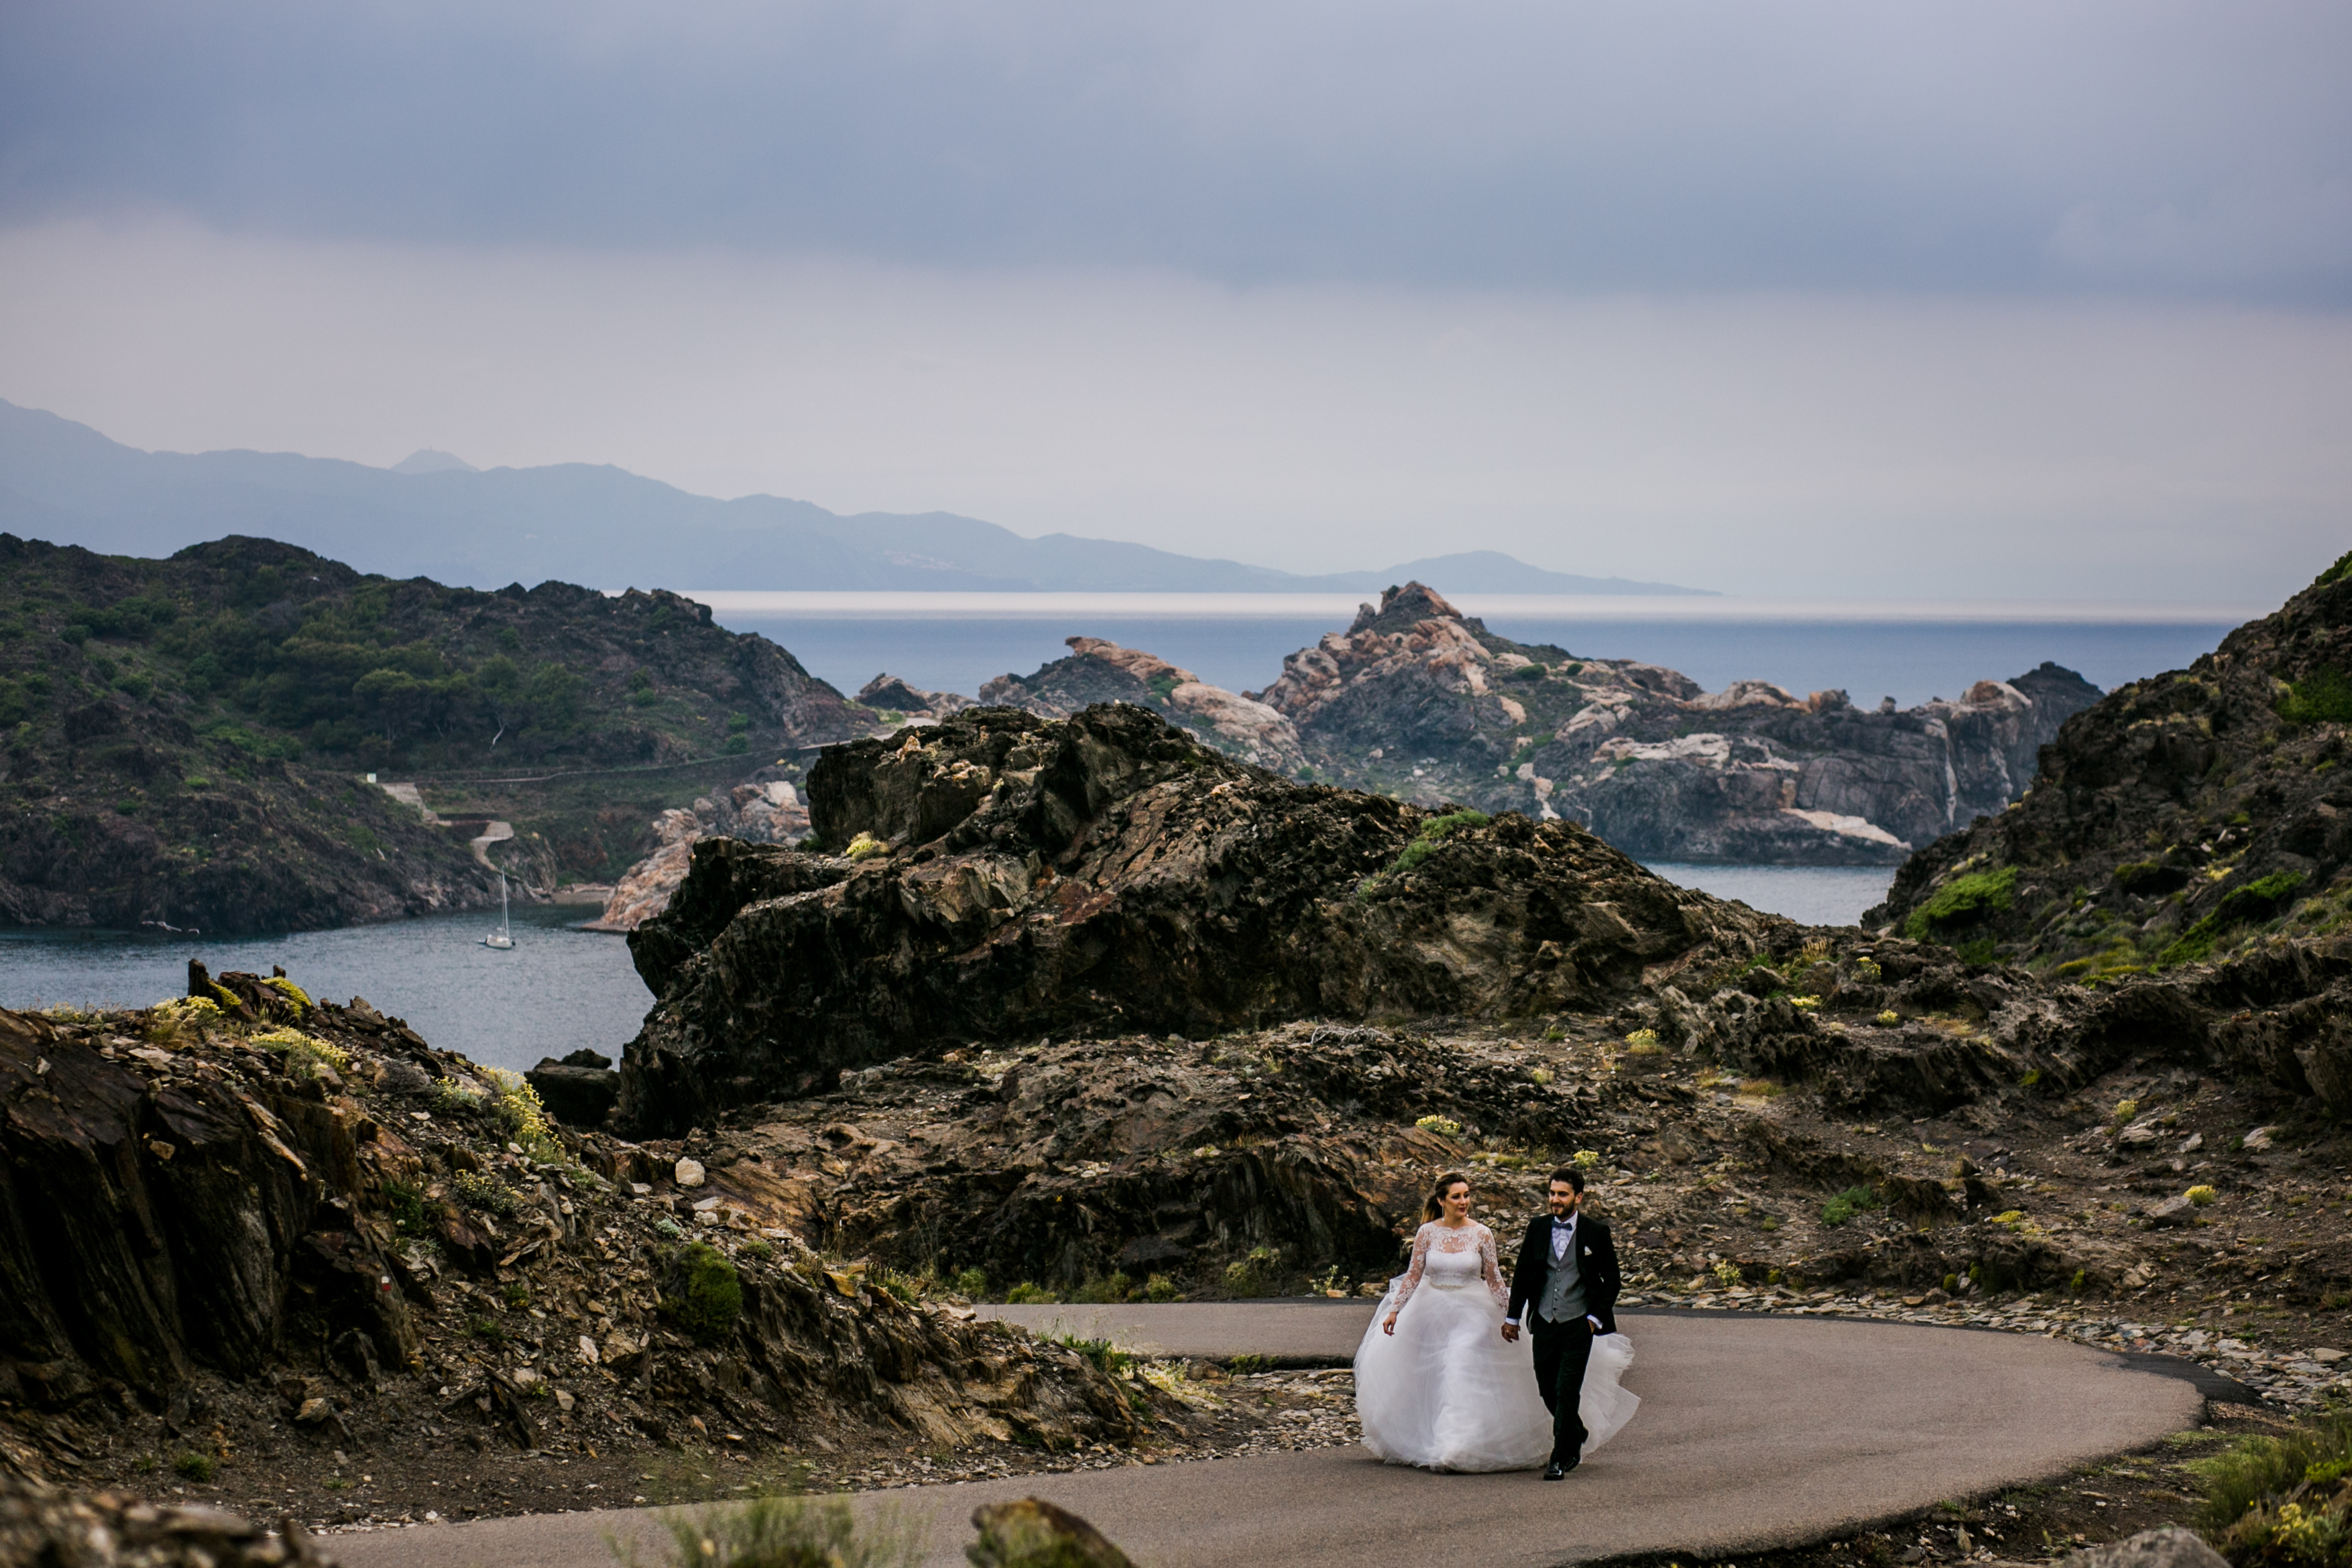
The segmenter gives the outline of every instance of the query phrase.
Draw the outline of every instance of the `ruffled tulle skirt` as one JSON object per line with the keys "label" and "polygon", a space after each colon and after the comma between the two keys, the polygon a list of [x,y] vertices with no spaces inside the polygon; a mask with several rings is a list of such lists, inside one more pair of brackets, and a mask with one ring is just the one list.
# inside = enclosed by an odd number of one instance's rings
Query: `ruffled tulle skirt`
{"label": "ruffled tulle skirt", "polygon": [[[1401,1312],[1395,1335],[1382,1334],[1381,1324],[1393,1306],[1398,1281],[1392,1281],[1360,1343],[1354,1364],[1357,1406],[1365,1446],[1386,1462],[1456,1471],[1494,1471],[1538,1468],[1548,1462],[1552,1444],[1552,1419],[1537,1388],[1530,1333],[1509,1343],[1499,1333],[1504,1313],[1485,1289],[1436,1289],[1425,1279]],[[1619,1333],[1594,1340],[1579,1406],[1589,1435],[1581,1454],[1589,1456],[1622,1428],[1641,1402],[1619,1383],[1633,1359],[1632,1342]]]}

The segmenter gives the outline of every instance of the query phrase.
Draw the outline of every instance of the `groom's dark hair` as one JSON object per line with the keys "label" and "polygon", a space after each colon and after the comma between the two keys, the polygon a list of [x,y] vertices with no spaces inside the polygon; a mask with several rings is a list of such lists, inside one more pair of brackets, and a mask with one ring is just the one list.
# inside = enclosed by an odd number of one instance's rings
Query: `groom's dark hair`
{"label": "groom's dark hair", "polygon": [[1573,1165],[1555,1170],[1548,1180],[1568,1184],[1580,1196],[1585,1189],[1585,1179],[1582,1170]]}

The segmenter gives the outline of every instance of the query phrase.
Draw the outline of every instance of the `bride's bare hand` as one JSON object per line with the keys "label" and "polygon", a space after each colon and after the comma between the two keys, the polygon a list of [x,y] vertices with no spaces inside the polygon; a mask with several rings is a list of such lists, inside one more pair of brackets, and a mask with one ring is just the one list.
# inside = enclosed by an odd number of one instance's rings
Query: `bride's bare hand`
{"label": "bride's bare hand", "polygon": [[1382,1327],[1384,1334],[1393,1335],[1398,1319],[1397,1312],[1391,1312],[1384,1321]]}

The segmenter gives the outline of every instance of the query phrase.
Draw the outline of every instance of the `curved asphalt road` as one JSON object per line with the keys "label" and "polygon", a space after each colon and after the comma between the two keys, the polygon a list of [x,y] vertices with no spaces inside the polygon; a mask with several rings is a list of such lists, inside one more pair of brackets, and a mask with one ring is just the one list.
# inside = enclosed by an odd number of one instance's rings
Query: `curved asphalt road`
{"label": "curved asphalt road", "polygon": [[[1949,1499],[2047,1478],[2077,1464],[2156,1441],[2197,1421],[2202,1398],[2192,1383],[2133,1366],[2118,1356],[2055,1339],[1853,1320],[1677,1314],[1626,1315],[1638,1358],[1625,1383],[1645,1401],[1627,1430],[1560,1484],[1542,1484],[1533,1472],[1482,1476],[1435,1475],[1381,1465],[1356,1448],[899,1490],[878,1495],[933,1520],[929,1564],[962,1565],[970,1511],[981,1503],[1035,1494],[1080,1513],[1145,1565],[1280,1563],[1294,1568],[1395,1563],[1536,1568],[1650,1551],[1718,1556],[1813,1541]],[[993,1309],[1035,1328],[1103,1335],[1171,1354],[1259,1354],[1312,1362],[1349,1356],[1369,1317],[1370,1303]],[[607,1541],[642,1541],[647,1561],[662,1561],[656,1526],[644,1510],[500,1519],[335,1538],[331,1549],[351,1568],[594,1568],[614,1562]]]}

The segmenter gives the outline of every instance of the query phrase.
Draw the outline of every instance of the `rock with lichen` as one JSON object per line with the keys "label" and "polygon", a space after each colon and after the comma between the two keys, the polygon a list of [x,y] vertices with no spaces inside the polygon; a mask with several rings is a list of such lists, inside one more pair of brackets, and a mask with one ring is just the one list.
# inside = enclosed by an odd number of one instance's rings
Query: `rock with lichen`
{"label": "rock with lichen", "polygon": [[731,1106],[829,1087],[841,1070],[962,1043],[1108,1029],[1204,1032],[1291,1018],[1507,1017],[1612,1003],[1659,972],[1750,947],[1768,918],[1658,879],[1574,823],[1427,812],[1391,799],[1301,783],[1234,760],[1133,706],[1102,705],[1059,721],[1004,708],[974,708],[918,731],[827,749],[809,781],[815,849],[705,841],[669,911],[632,936],[632,952],[657,1002],[624,1055],[621,1117],[641,1132],[678,1132]]}

